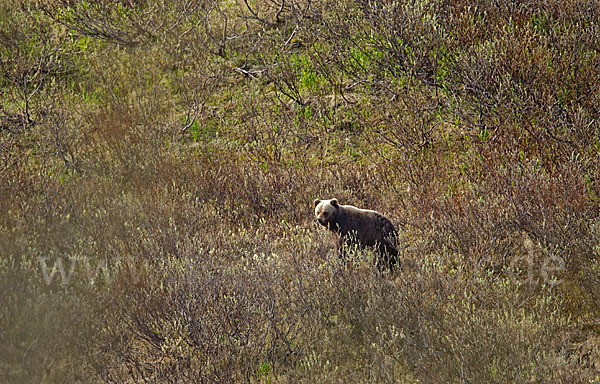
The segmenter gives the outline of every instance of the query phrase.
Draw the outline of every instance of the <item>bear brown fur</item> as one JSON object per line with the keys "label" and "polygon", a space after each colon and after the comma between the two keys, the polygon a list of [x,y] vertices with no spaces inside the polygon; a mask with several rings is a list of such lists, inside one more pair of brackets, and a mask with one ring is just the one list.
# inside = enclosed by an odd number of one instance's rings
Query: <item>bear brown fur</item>
{"label": "bear brown fur", "polygon": [[383,267],[391,269],[398,265],[397,238],[396,231],[391,221],[378,212],[373,210],[362,209],[349,205],[340,205],[336,198],[328,200],[315,199],[314,203],[316,220],[324,227],[338,236],[338,248],[342,256],[346,248],[356,245],[360,248],[367,247],[374,247],[377,251],[379,258],[376,263],[380,269]]}

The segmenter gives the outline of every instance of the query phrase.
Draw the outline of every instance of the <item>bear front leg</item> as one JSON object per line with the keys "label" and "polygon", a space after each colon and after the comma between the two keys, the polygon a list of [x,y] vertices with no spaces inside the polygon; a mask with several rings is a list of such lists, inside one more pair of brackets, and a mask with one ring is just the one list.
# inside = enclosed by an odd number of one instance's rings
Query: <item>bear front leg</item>
{"label": "bear front leg", "polygon": [[344,263],[347,263],[349,259],[349,252],[348,252],[350,245],[346,240],[344,236],[340,236],[337,243],[337,250],[339,259]]}

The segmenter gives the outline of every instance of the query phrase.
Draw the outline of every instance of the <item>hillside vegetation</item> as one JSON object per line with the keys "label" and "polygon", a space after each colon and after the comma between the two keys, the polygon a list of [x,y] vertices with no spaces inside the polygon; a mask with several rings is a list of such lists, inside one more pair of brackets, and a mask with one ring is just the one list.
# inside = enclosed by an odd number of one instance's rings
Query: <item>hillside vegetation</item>
{"label": "hillside vegetation", "polygon": [[[600,383],[600,3],[593,0],[318,0],[115,0],[97,1],[59,0],[22,1],[0,0],[0,383],[95,383]],[[377,272],[371,251],[357,251],[350,262],[339,261],[332,237],[314,222],[312,200],[335,197],[342,203],[379,210],[397,225],[402,271],[394,275]]]}

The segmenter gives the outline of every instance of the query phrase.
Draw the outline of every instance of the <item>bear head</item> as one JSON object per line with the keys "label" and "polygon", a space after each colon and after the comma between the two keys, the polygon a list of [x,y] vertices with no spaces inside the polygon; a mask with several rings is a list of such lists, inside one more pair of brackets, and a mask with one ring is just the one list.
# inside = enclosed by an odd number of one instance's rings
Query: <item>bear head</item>
{"label": "bear head", "polygon": [[338,202],[336,198],[328,200],[320,200],[318,199],[314,200],[315,210],[315,215],[316,219],[321,225],[330,229],[334,228],[335,219],[340,207]]}

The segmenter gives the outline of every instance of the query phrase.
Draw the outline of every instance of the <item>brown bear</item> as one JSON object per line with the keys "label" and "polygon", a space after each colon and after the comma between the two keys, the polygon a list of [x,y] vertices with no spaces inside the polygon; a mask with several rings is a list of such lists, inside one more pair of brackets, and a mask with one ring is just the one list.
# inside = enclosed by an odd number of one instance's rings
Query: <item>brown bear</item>
{"label": "brown bear", "polygon": [[396,231],[391,221],[377,211],[362,209],[349,205],[340,205],[336,198],[328,200],[314,199],[316,221],[332,232],[338,235],[338,249],[342,257],[347,248],[355,245],[360,248],[369,247],[374,247],[378,254],[377,265],[379,269],[386,268],[391,270],[398,266],[398,253],[396,249],[397,237]]}

